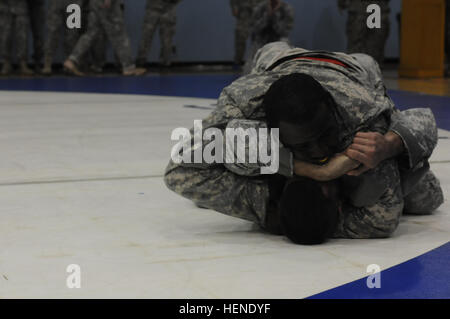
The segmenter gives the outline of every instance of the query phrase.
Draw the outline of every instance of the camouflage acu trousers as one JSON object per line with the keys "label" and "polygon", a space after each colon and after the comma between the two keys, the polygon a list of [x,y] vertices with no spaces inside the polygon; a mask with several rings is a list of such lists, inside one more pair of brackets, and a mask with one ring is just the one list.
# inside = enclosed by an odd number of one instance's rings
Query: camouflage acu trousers
{"label": "camouflage acu trousers", "polygon": [[160,54],[163,64],[166,65],[170,64],[172,57],[173,53],[174,55],[175,48],[173,43],[173,39],[175,35],[176,31],[177,16],[176,15],[176,9],[175,7],[161,17],[161,23],[159,33],[161,44],[161,54]]}
{"label": "camouflage acu trousers", "polygon": [[[348,10],[348,16],[346,29],[347,37],[347,53],[364,53],[373,57],[378,63],[382,63],[384,59],[385,46],[390,30],[390,23],[389,16],[390,10],[388,1],[369,1],[351,0]],[[367,25],[367,18],[369,14],[366,11],[367,6],[373,3],[380,5],[381,11],[381,29],[369,29]]]}
{"label": "camouflage acu trousers", "polygon": [[103,8],[103,0],[90,0],[90,9],[88,21],[88,29],[86,33],[81,36],[71,54],[68,58],[79,64],[85,54],[91,49],[99,34],[103,31],[106,33],[108,39],[111,44],[114,51],[116,53],[120,60],[123,70],[126,70],[134,68],[134,66],[130,41],[126,31],[123,15],[119,0],[112,0],[111,8]]}
{"label": "camouflage acu trousers", "polygon": [[239,6],[236,18],[235,37],[235,55],[234,59],[235,63],[240,64],[244,61],[244,55],[245,55],[247,39],[249,38],[251,26],[251,22],[254,8],[246,6]]}
{"label": "camouflage acu trousers", "polygon": [[147,60],[147,56],[151,48],[153,37],[157,27],[159,26],[160,30],[161,50],[163,61],[167,62],[170,58],[172,51],[172,46],[176,25],[176,5],[178,1],[156,0],[148,0],[146,6],[146,10],[142,30],[142,36],[138,52],[137,59],[138,63],[143,65]]}
{"label": "camouflage acu trousers", "polygon": [[67,5],[74,4],[82,5],[82,0],[50,0],[48,4],[47,23],[47,37],[44,50],[46,59],[52,60],[53,56],[58,48],[59,38],[61,34],[61,30],[64,30],[64,45],[63,45],[65,57],[69,56],[77,42],[81,32],[77,29],[71,29],[67,28],[66,23],[67,14],[66,11]]}
{"label": "camouflage acu trousers", "polygon": [[12,62],[12,55],[11,57],[13,40],[16,47],[16,54],[19,61],[26,61],[28,52],[28,40],[29,20],[27,2],[26,0],[4,0],[0,2],[0,20],[2,23],[2,28],[0,32],[0,59],[6,62]]}
{"label": "camouflage acu trousers", "polygon": [[33,42],[33,59],[35,63],[41,63],[44,55],[44,41],[45,43],[44,35],[44,31],[45,11],[45,0],[28,0],[29,12],[30,22],[32,34]]}

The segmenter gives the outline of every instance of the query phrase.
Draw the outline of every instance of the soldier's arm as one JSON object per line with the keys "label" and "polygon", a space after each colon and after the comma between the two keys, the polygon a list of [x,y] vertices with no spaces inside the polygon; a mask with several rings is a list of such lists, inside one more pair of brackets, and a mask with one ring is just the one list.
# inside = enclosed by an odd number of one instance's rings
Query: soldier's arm
{"label": "soldier's arm", "polygon": [[428,160],[437,145],[438,138],[436,121],[432,112],[430,109],[421,108],[419,109],[411,109],[403,112],[395,111],[391,118],[391,122],[390,131],[395,132],[402,139],[405,150],[400,156],[400,164],[402,168],[408,169],[412,169],[417,166]]}
{"label": "soldier's arm", "polygon": [[[180,162],[180,166],[204,169],[221,165],[236,174],[246,176],[255,176],[278,173],[288,177],[293,176],[293,154],[279,142],[278,133],[268,129],[267,124],[263,121],[245,119],[245,115],[236,105],[235,94],[243,94],[239,89],[240,83],[224,89],[219,97],[217,109],[202,121],[202,126],[201,136],[195,137],[195,130],[191,129],[191,136],[175,150],[179,159],[184,159]],[[251,86],[251,80],[246,80],[247,87]],[[197,152],[197,158],[194,157]]]}
{"label": "soldier's arm", "polygon": [[437,143],[437,129],[433,114],[430,109],[414,109],[402,112],[396,110],[391,117],[391,124],[388,132],[384,135],[373,132],[361,132],[357,133],[351,146],[346,150],[345,154],[353,159],[358,161],[364,164],[359,168],[349,173],[349,175],[359,175],[370,169],[375,168],[378,164],[386,159],[395,157],[399,161],[400,167],[404,170],[414,170],[423,166],[431,155]]}
{"label": "soldier's arm", "polygon": [[381,163],[381,165],[377,167],[373,173],[376,181],[384,187],[380,197],[373,203],[369,203],[362,207],[358,207],[347,200],[343,202],[339,214],[339,221],[337,229],[333,237],[338,238],[382,238],[389,237],[394,232],[398,225],[403,209],[403,196],[401,186],[401,182],[397,162],[393,159]]}

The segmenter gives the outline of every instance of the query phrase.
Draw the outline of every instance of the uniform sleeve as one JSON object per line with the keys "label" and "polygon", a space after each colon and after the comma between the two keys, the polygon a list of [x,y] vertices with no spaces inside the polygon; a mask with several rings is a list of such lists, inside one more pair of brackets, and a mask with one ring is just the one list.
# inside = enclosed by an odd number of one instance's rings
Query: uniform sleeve
{"label": "uniform sleeve", "polygon": [[[193,201],[197,205],[204,208],[212,209],[224,214],[264,225],[266,211],[269,199],[269,189],[266,176],[259,176],[251,177],[246,175],[252,175],[252,168],[241,167],[234,169],[230,166],[218,163],[207,163],[203,157],[199,163],[175,163],[171,159],[165,171],[164,180],[167,187],[178,194]],[[232,102],[224,90],[219,100],[218,109],[211,113],[202,123],[207,127],[219,129],[223,133],[229,121],[234,118],[243,116],[239,109],[232,106]],[[190,146],[192,141],[188,140]],[[236,171],[242,173],[237,175]]]}
{"label": "uniform sleeve", "polygon": [[403,141],[405,148],[405,152],[400,158],[400,164],[402,168],[408,169],[412,169],[428,160],[437,144],[438,137],[436,121],[432,112],[430,109],[421,108],[419,109],[412,109],[402,112],[398,111],[394,112],[391,118],[391,123],[390,130],[398,134]]}
{"label": "uniform sleeve", "polygon": [[340,209],[338,226],[333,237],[338,238],[382,238],[389,237],[397,228],[403,209],[404,204],[400,177],[397,162],[393,159],[384,162],[377,167],[374,174],[380,182],[380,184],[384,184],[384,191],[376,202],[359,208],[348,201],[343,202]]}
{"label": "uniform sleeve", "polygon": [[[201,207],[212,209],[225,214],[264,225],[269,197],[268,175],[261,175],[261,163],[218,163],[206,161],[205,157],[201,156],[200,161],[194,162],[195,151],[199,149],[201,155],[211,152],[204,152],[208,141],[203,140],[204,135],[202,133],[201,145],[195,145],[195,135],[186,140],[188,155],[185,157],[190,159],[190,163],[182,161],[176,163],[171,159],[165,171],[164,180],[168,188],[180,195],[192,201]],[[244,129],[266,127],[264,122],[246,120],[239,108],[234,106],[235,102],[225,88],[219,99],[217,109],[203,120],[203,129],[211,128],[213,132],[226,137],[226,129],[240,127]],[[291,174],[292,166],[292,153],[279,152],[287,157],[285,171]],[[184,156],[184,152],[182,147],[178,152],[172,153]],[[238,157],[236,148],[231,155],[234,159]],[[220,157],[225,159],[227,148]],[[226,138],[222,143],[226,148]],[[249,148],[246,143],[244,148]]]}
{"label": "uniform sleeve", "polygon": [[281,174],[287,177],[293,176],[293,154],[280,143],[278,130],[270,130],[265,121],[248,120],[237,107],[232,106],[234,102],[225,88],[218,101],[218,108],[202,121],[202,127],[190,129],[190,135],[172,152],[178,155],[180,166],[206,169],[214,166],[221,165],[237,175],[253,177],[261,175]]}

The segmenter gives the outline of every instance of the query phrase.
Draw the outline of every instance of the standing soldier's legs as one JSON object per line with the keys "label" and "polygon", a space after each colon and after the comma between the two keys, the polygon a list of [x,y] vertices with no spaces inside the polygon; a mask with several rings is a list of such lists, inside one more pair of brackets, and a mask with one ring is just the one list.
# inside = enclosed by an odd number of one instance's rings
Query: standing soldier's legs
{"label": "standing soldier's legs", "polygon": [[0,32],[0,59],[2,60],[3,64],[1,72],[2,75],[8,75],[12,71],[11,52],[11,38],[13,23],[13,18],[11,14],[5,10],[5,11],[0,12],[0,19],[2,22],[3,26]]}
{"label": "standing soldier's legs", "polygon": [[60,0],[51,0],[48,4],[47,19],[47,37],[45,42],[44,53],[44,67],[42,71],[45,74],[52,74],[52,68],[53,56],[58,46],[59,37],[63,23],[64,19],[63,12]]}
{"label": "standing soldier's legs", "polygon": [[104,30],[101,30],[101,31],[98,36],[97,39],[93,45],[91,52],[92,59],[92,63],[91,67],[94,71],[98,73],[102,72],[106,59],[106,54],[107,38],[106,34]]}
{"label": "standing soldier's legs", "polygon": [[29,69],[27,64],[28,56],[28,43],[29,21],[29,14],[27,0],[15,0],[13,1],[8,1],[10,11],[13,17],[14,22],[14,36],[16,48],[16,52],[18,59],[20,72],[24,75],[30,75],[34,73]]}
{"label": "standing soldier's legs", "polygon": [[82,59],[92,46],[93,42],[94,42],[101,31],[101,26],[99,17],[96,10],[90,10],[89,15],[88,30],[79,38],[76,44],[68,58],[64,63],[64,68],[68,71],[73,73],[76,75],[83,75],[82,71],[79,71],[76,65],[79,65]]}
{"label": "standing soldier's legs", "polygon": [[251,11],[245,8],[240,8],[237,17],[235,33],[235,56],[234,60],[236,64],[242,64],[244,60],[245,53],[247,40],[249,36],[250,30]]}
{"label": "standing soldier's legs", "polygon": [[63,45],[65,57],[67,57],[71,54],[80,38],[80,31],[77,29],[72,29],[64,28],[64,38]]}
{"label": "standing soldier's legs", "polygon": [[20,14],[15,17],[15,23],[16,47],[17,55],[19,63],[19,69],[21,74],[26,75],[33,75],[33,70],[29,69],[27,64],[28,56],[28,39],[29,23],[29,19],[28,14]]}
{"label": "standing soldier's legs", "polygon": [[146,10],[142,30],[142,34],[136,61],[138,65],[144,65],[147,60],[147,55],[150,50],[154,34],[156,28],[160,22],[161,17],[162,13],[161,8],[152,4],[153,0],[148,0],[146,6]]}
{"label": "standing soldier's legs", "polygon": [[171,66],[171,59],[174,49],[173,44],[173,40],[176,30],[176,12],[175,7],[173,9],[161,16],[160,25],[160,30],[161,52],[161,56],[163,65],[167,66]]}
{"label": "standing soldier's legs", "polygon": [[422,215],[426,215],[430,214],[442,204],[444,200],[443,192],[442,191],[439,180],[436,178],[432,171],[429,171],[414,188],[404,199],[404,213],[407,214]]}
{"label": "standing soldier's legs", "polygon": [[261,49],[264,45],[264,44],[253,41],[249,52],[248,57],[245,63],[243,70],[243,74],[250,74],[252,70],[254,67],[254,60],[255,56],[259,49]]}
{"label": "standing soldier's legs", "polygon": [[365,21],[364,16],[361,16],[361,13],[357,11],[349,11],[347,21],[346,27],[347,43],[347,53],[366,53],[364,44],[366,40],[367,34],[367,27]]}
{"label": "standing soldier's legs", "polygon": [[33,61],[35,65],[35,69],[39,71],[39,67],[42,61],[44,54],[44,26],[43,22],[45,21],[45,2],[42,0],[28,0],[30,21],[31,28],[32,32],[33,42]]}
{"label": "standing soldier's legs", "polygon": [[381,66],[384,60],[384,54],[386,42],[389,36],[390,30],[390,21],[389,16],[390,12],[389,5],[385,2],[379,2],[381,9],[382,7],[381,18],[381,29],[367,29],[367,36],[365,40],[365,46],[364,53],[371,55]]}
{"label": "standing soldier's legs", "polygon": [[122,66],[124,76],[125,75],[139,75],[145,73],[145,69],[136,69],[135,65],[133,62],[131,44],[125,28],[124,18],[119,1],[113,1],[110,9],[106,10],[102,10],[96,9],[96,13],[103,30],[106,32],[108,39],[115,53],[118,57]]}

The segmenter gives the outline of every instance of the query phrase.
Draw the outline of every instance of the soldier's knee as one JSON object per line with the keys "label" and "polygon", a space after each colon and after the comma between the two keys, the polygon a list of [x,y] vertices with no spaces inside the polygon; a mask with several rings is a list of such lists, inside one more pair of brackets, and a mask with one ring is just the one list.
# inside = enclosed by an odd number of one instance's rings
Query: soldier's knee
{"label": "soldier's knee", "polygon": [[363,236],[360,238],[386,238],[391,237],[398,227],[400,219],[403,209],[403,201],[398,201],[396,205],[384,210],[375,212],[369,210],[361,229],[359,233]]}
{"label": "soldier's knee", "polygon": [[391,237],[398,227],[399,223],[398,221],[394,221],[396,222],[389,223],[378,229],[378,233],[376,237],[374,238],[387,238]]}
{"label": "soldier's knee", "polygon": [[408,195],[405,199],[405,206],[404,213],[412,215],[430,215],[437,209],[441,206],[444,201],[443,191],[439,185],[438,187],[434,188],[432,192],[430,192],[428,196],[420,200],[412,194]]}
{"label": "soldier's knee", "polygon": [[417,186],[405,199],[405,205],[404,212],[405,214],[422,215],[427,215],[432,214],[435,210],[441,206],[444,201],[444,197],[443,192],[438,179],[434,175],[434,174],[430,171]]}

